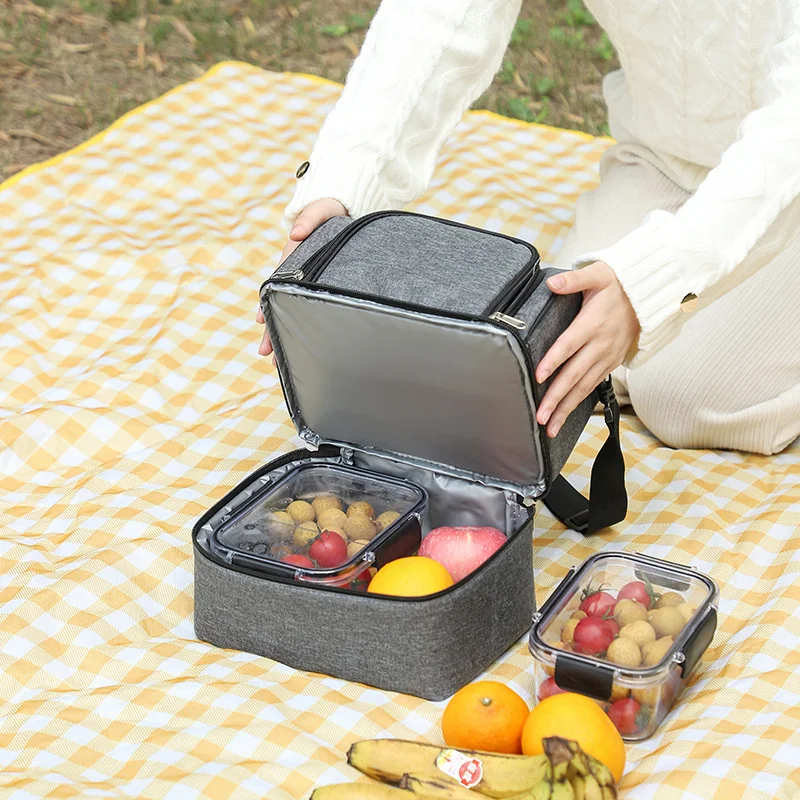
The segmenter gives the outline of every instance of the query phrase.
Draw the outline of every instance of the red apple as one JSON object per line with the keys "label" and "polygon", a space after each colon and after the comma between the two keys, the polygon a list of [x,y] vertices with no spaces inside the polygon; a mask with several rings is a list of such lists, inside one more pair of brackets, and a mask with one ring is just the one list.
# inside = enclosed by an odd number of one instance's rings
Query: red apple
{"label": "red apple", "polygon": [[506,542],[506,537],[498,528],[488,527],[440,527],[433,530],[425,537],[419,550],[419,555],[431,558],[445,567],[456,583],[461,580],[481,565]]}

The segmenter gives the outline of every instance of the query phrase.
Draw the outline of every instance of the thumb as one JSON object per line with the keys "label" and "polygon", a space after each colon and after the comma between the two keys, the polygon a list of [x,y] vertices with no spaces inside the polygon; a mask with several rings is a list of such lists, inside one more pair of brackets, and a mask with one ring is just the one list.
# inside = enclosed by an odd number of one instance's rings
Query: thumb
{"label": "thumb", "polygon": [[563,272],[548,279],[547,282],[548,288],[553,292],[559,294],[571,294],[585,291],[590,289],[597,288],[603,283],[593,269],[594,264],[580,269]]}
{"label": "thumb", "polygon": [[333,217],[346,215],[347,211],[340,202],[331,198],[325,198],[312,202],[298,215],[289,235],[290,240],[297,242],[303,241],[322,223]]}

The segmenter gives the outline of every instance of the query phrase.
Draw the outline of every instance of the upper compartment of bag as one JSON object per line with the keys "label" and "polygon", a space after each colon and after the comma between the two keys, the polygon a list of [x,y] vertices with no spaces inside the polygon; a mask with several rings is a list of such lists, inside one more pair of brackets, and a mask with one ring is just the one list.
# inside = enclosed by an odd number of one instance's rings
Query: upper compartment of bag
{"label": "upper compartment of bag", "polygon": [[312,444],[328,443],[385,454],[532,497],[543,493],[549,469],[535,418],[536,404],[528,344],[510,315],[543,286],[537,251],[527,243],[498,234],[416,214],[381,212],[353,221],[336,217],[315,231],[263,285],[261,297],[290,414],[302,438]]}

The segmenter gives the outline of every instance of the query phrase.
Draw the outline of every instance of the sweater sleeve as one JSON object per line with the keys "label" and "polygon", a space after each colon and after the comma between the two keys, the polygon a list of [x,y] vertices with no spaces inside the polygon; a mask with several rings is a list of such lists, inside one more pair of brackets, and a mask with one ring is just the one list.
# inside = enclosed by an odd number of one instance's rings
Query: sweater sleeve
{"label": "sweater sleeve", "polygon": [[353,217],[381,209],[398,208],[420,195],[429,183],[440,147],[471,103],[487,88],[498,70],[520,8],[520,0],[383,0],[371,25],[359,55],[352,66],[340,98],[325,121],[309,159],[310,164],[286,210],[286,221],[290,225],[307,204],[327,196],[339,200]]}
{"label": "sweater sleeve", "polygon": [[748,264],[747,255],[784,210],[800,197],[800,4],[792,0],[788,36],[771,50],[768,76],[761,105],[743,120],[736,141],[724,152],[719,164],[711,170],[694,195],[675,213],[652,211],[639,227],[612,246],[580,256],[573,265],[579,267],[595,261],[605,262],[614,270],[630,300],[641,326],[638,350],[628,362],[634,368],[676,336],[688,315],[680,313],[681,302],[689,293],[698,296],[698,308],[708,304],[762,266],[763,260]]}

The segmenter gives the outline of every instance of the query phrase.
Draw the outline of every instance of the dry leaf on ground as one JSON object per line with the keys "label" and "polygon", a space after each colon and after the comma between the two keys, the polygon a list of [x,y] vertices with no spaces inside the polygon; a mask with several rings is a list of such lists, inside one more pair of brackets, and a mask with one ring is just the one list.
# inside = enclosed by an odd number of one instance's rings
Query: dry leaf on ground
{"label": "dry leaf on ground", "polygon": [[60,105],[71,106],[76,106],[78,102],[77,98],[71,96],[58,94],[47,94],[46,97],[53,102]]}
{"label": "dry leaf on ground", "polygon": [[183,21],[177,18],[173,18],[173,25],[176,31],[191,44],[196,44],[196,38]]}
{"label": "dry leaf on ground", "polygon": [[6,132],[13,138],[23,138],[32,140],[50,147],[58,148],[60,145],[44,136],[33,131],[22,129],[10,129]]}

